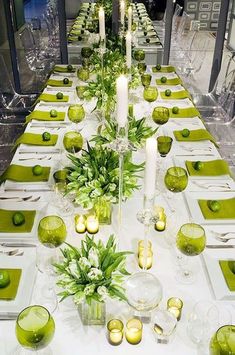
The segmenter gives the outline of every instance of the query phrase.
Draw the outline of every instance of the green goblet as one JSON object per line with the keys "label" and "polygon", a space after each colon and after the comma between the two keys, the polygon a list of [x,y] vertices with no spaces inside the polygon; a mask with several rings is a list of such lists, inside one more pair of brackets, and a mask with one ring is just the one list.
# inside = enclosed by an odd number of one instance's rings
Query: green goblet
{"label": "green goblet", "polygon": [[32,351],[36,351],[47,347],[52,340],[54,335],[55,329],[55,323],[52,316],[47,309],[39,305],[34,305],[26,308],[20,312],[17,318],[15,330],[17,339],[20,345],[24,348]]}
{"label": "green goblet", "polygon": [[178,167],[172,167],[168,169],[164,179],[165,184],[168,190],[175,193],[184,191],[186,189],[188,182],[188,177],[187,172],[184,168]]}
{"label": "green goblet", "polygon": [[93,52],[91,48],[89,47],[82,47],[81,52],[81,56],[84,58],[90,58],[90,56],[91,56]]}
{"label": "green goblet", "polygon": [[157,99],[158,93],[158,92],[157,88],[152,86],[147,86],[149,87],[145,87],[143,94],[143,98],[147,101],[149,102],[153,102]]}
{"label": "green goblet", "polygon": [[169,152],[171,149],[172,144],[173,140],[171,137],[167,136],[160,136],[158,137],[157,138],[157,143],[158,151],[161,157],[166,157],[166,156]]}
{"label": "green goblet", "polygon": [[63,140],[63,144],[65,149],[70,153],[75,153],[79,152],[82,148],[83,144],[83,139],[82,135],[78,132],[72,131],[65,133]]}
{"label": "green goblet", "polygon": [[147,67],[145,63],[138,63],[137,67],[140,74],[143,74],[146,70]]}
{"label": "green goblet", "polygon": [[139,62],[144,61],[145,57],[145,53],[144,50],[142,50],[138,49],[140,50],[135,50],[133,54],[134,59]]}
{"label": "green goblet", "polygon": [[162,107],[158,106],[160,107],[155,107],[152,113],[152,117],[153,121],[157,124],[162,125],[168,122],[170,116],[170,112],[168,108],[166,107]]}
{"label": "green goblet", "polygon": [[[180,227],[180,229],[177,234],[176,241],[176,245],[178,249],[183,255],[182,257],[179,257],[180,263],[181,261],[179,272],[177,272],[177,280],[183,283],[187,283],[188,284],[194,282],[194,274],[188,264],[189,259],[188,257],[196,256],[202,253],[205,248],[206,244],[206,238],[205,231],[202,226],[194,223],[186,223]],[[185,261],[182,265],[182,260]]]}
{"label": "green goblet", "polygon": [[86,86],[83,86],[79,85],[81,86],[76,86],[76,92],[79,99],[84,100],[84,93],[86,89]]}
{"label": "green goblet", "polygon": [[76,123],[80,123],[85,117],[85,112],[84,107],[80,104],[73,104],[75,105],[70,105],[68,111],[68,117],[70,121]]}
{"label": "green goblet", "polygon": [[149,74],[145,73],[141,75],[141,81],[143,86],[145,87],[149,87],[151,82],[152,76]]}
{"label": "green goblet", "polygon": [[45,246],[51,248],[56,248],[60,246],[65,240],[67,235],[67,232],[65,224],[63,220],[63,219],[58,216],[54,215],[50,215],[45,217],[40,220],[38,228],[38,238],[41,243]]}
{"label": "green goblet", "polygon": [[211,355],[231,355],[235,354],[235,325],[225,325],[218,329],[217,331],[212,338],[210,342],[210,348],[209,346],[210,354]]}

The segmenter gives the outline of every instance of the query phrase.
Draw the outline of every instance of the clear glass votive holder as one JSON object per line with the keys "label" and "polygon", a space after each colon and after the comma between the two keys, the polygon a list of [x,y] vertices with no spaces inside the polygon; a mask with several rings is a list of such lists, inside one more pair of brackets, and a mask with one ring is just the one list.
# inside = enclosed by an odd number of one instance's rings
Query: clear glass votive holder
{"label": "clear glass votive holder", "polygon": [[124,326],[122,321],[118,319],[113,319],[109,321],[107,325],[108,335],[108,340],[111,345],[119,345],[122,343],[123,337],[123,330]]}
{"label": "clear glass votive holder", "polygon": [[167,302],[167,310],[173,314],[176,318],[178,322],[180,320],[183,306],[183,301],[179,298],[175,297],[171,297]]}
{"label": "clear glass votive holder", "polygon": [[129,320],[128,321],[126,324],[126,328],[125,335],[126,339],[130,344],[135,345],[140,343],[142,339],[142,332],[143,326],[142,322],[139,319],[133,318]]}

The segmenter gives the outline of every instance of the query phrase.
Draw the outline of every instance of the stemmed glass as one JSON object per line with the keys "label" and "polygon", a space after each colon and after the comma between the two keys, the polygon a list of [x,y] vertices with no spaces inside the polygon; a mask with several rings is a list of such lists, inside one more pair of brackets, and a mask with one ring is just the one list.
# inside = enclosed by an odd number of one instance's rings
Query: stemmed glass
{"label": "stemmed glass", "polygon": [[[85,125],[81,126],[81,123],[84,119],[86,114],[84,108],[81,104],[73,104],[75,105],[70,105],[68,109],[68,117],[70,121],[74,123],[77,127],[76,127],[78,132],[80,132],[84,126]],[[78,129],[78,126],[80,126],[80,129]]]}
{"label": "stemmed glass", "polygon": [[[182,225],[179,231],[176,238],[176,245],[178,249],[186,258],[189,256],[196,256],[202,253],[205,248],[206,244],[206,238],[205,231],[202,226],[194,223],[187,223]],[[177,280],[183,283],[189,284],[194,282],[195,278],[193,273],[190,267],[188,267],[188,260],[179,256],[179,269],[177,273]]]}
{"label": "stemmed glass", "polygon": [[166,157],[169,152],[170,152],[173,140],[171,137],[167,136],[158,136],[157,139],[157,143],[158,151],[161,157]]}
{"label": "stemmed glass", "polygon": [[41,244],[37,248],[37,266],[39,270],[47,275],[47,287],[42,290],[43,295],[40,303],[47,304],[47,306],[52,313],[57,307],[57,301],[54,289],[54,280],[53,278],[55,274],[53,266],[58,260],[58,256],[56,250],[65,240],[67,235],[67,231],[66,226],[62,218],[58,216],[54,215],[50,215],[45,217],[40,220],[38,227],[38,238]]}
{"label": "stemmed glass", "polygon": [[47,347],[52,340],[54,335],[55,329],[55,323],[52,316],[47,309],[39,305],[34,305],[26,308],[20,312],[17,318],[16,323],[15,330],[17,339],[19,343],[22,348],[20,348],[18,354],[25,354],[33,352],[37,354],[39,350],[47,348]]}

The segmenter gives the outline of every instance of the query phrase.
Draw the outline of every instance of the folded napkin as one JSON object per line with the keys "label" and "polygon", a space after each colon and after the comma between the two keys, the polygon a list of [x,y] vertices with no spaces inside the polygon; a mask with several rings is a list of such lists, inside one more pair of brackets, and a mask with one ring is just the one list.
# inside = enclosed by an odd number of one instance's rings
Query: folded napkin
{"label": "folded napkin", "polygon": [[3,233],[30,233],[33,227],[36,211],[32,210],[21,210],[20,212],[24,215],[25,219],[25,223],[21,225],[15,226],[12,221],[13,214],[20,211],[14,210],[8,210],[0,209],[0,232]]}
{"label": "folded napkin", "polygon": [[229,261],[227,260],[220,260],[219,262],[221,269],[222,272],[227,285],[230,291],[235,291],[235,275],[231,270],[229,267]]}
{"label": "folded napkin", "polygon": [[176,67],[172,66],[168,65],[170,66],[162,66],[160,70],[157,70],[156,67],[152,67],[152,71],[156,73],[157,72],[166,73],[175,72],[175,68]]}
{"label": "folded napkin", "polygon": [[190,118],[197,117],[195,116],[201,117],[201,116],[199,112],[196,108],[197,107],[188,107],[186,108],[179,108],[179,112],[175,114],[175,113],[172,112],[172,108],[170,108],[170,118]]}
{"label": "folded napkin", "polygon": [[67,66],[60,66],[56,65],[53,70],[54,72],[67,73],[73,73],[77,70],[74,68],[70,71],[68,71]]}
{"label": "folded napkin", "polygon": [[182,80],[179,78],[167,78],[167,81],[165,83],[161,82],[161,79],[156,79],[156,84],[159,85],[177,85],[182,83]]}
{"label": "folded napkin", "polygon": [[182,134],[182,130],[180,131],[173,131],[175,138],[178,141],[185,142],[189,142],[200,141],[209,140],[212,142],[216,145],[215,138],[205,129],[197,129],[195,130],[190,130],[190,133],[188,137],[183,137]]}
{"label": "folded napkin", "polygon": [[46,111],[40,111],[36,110],[32,112],[27,116],[26,117],[26,124],[32,120],[45,121],[64,121],[65,117],[65,112],[58,112],[57,110],[57,115],[56,117],[52,117],[50,116],[50,112]]}
{"label": "folded napkin", "polygon": [[10,180],[18,182],[41,182],[48,181],[50,172],[50,167],[43,167],[43,171],[41,175],[34,175],[32,171],[33,166],[24,166],[13,164],[11,164],[0,177],[0,184],[6,180]]}
{"label": "folded napkin", "polygon": [[71,87],[73,82],[70,79],[68,84],[64,84],[63,80],[56,80],[50,79],[47,81],[47,85],[54,87]]}
{"label": "folded napkin", "polygon": [[226,175],[230,175],[230,170],[227,162],[221,159],[218,160],[206,161],[201,162],[203,163],[203,167],[199,170],[194,169],[194,166],[193,168],[195,162],[190,161],[186,161],[185,163],[187,169],[190,176],[215,176]]}
{"label": "folded napkin", "polygon": [[57,143],[58,137],[58,135],[52,134],[51,135],[51,139],[47,141],[44,141],[42,137],[42,134],[26,133],[24,133],[16,140],[14,148],[21,144],[33,145],[42,146],[53,146]]}
{"label": "folded napkin", "polygon": [[1,272],[1,270],[5,270],[9,273],[10,281],[9,285],[4,288],[0,288],[0,300],[14,300],[17,294],[19,284],[21,276],[22,270],[20,269],[0,269]]}
{"label": "folded napkin", "polygon": [[190,93],[186,90],[182,90],[178,91],[172,91],[170,96],[166,96],[164,91],[160,92],[160,94],[162,99],[183,99],[190,98],[191,100],[191,96]]}
{"label": "folded napkin", "polygon": [[43,93],[38,97],[37,102],[43,101],[46,102],[57,102],[55,103],[62,102],[68,102],[69,98],[69,96],[65,95],[64,94],[62,99],[59,99],[55,96],[57,95],[51,94]]}
{"label": "folded napkin", "polygon": [[208,200],[198,200],[199,206],[203,215],[205,219],[235,219],[235,198],[230,198],[232,199],[218,200],[219,204],[220,202],[220,207],[219,211],[214,212],[209,209],[208,204]]}

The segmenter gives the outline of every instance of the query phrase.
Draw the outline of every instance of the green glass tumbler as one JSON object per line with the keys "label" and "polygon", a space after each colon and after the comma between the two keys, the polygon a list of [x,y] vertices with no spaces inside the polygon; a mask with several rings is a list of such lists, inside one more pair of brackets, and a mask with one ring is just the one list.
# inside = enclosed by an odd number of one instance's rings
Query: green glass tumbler
{"label": "green glass tumbler", "polygon": [[81,86],[76,86],[76,92],[79,99],[83,100],[84,98],[84,93],[86,89],[86,86],[83,86],[79,85]]}
{"label": "green glass tumbler", "polygon": [[63,138],[63,144],[65,149],[70,153],[75,153],[79,152],[82,148],[83,144],[83,139],[82,135],[78,132],[72,131],[68,131],[70,132],[66,132]]}
{"label": "green glass tumbler", "polygon": [[158,93],[158,92],[157,88],[152,86],[147,86],[149,87],[145,87],[143,94],[143,98],[147,101],[149,102],[153,102],[157,99]]}
{"label": "green glass tumbler", "polygon": [[36,351],[47,347],[52,340],[54,335],[55,329],[55,323],[52,317],[47,309],[41,306],[37,305],[33,305],[22,310],[17,317],[15,330],[17,339],[20,345],[24,348],[32,351]]}
{"label": "green glass tumbler", "polygon": [[235,353],[235,325],[225,325],[218,329],[214,336],[212,338],[210,342],[210,348],[209,346],[210,354],[211,355],[234,355]]}
{"label": "green glass tumbler", "polygon": [[152,76],[149,74],[145,73],[141,75],[141,81],[143,86],[145,87],[149,87],[151,82]]}
{"label": "green glass tumbler", "polygon": [[172,145],[173,139],[171,137],[167,136],[161,136],[157,137],[157,145],[158,151],[161,157],[166,157],[166,155],[170,152]]}
{"label": "green glass tumbler", "polygon": [[45,217],[40,220],[38,228],[38,238],[41,243],[45,246],[51,248],[56,248],[58,247],[65,241],[67,234],[66,226],[63,220],[63,219],[58,216],[54,215],[50,215]]}
{"label": "green glass tumbler", "polygon": [[188,177],[187,172],[184,168],[178,167],[172,167],[168,169],[164,179],[165,184],[168,190],[175,193],[184,191],[186,189],[188,182]]}

